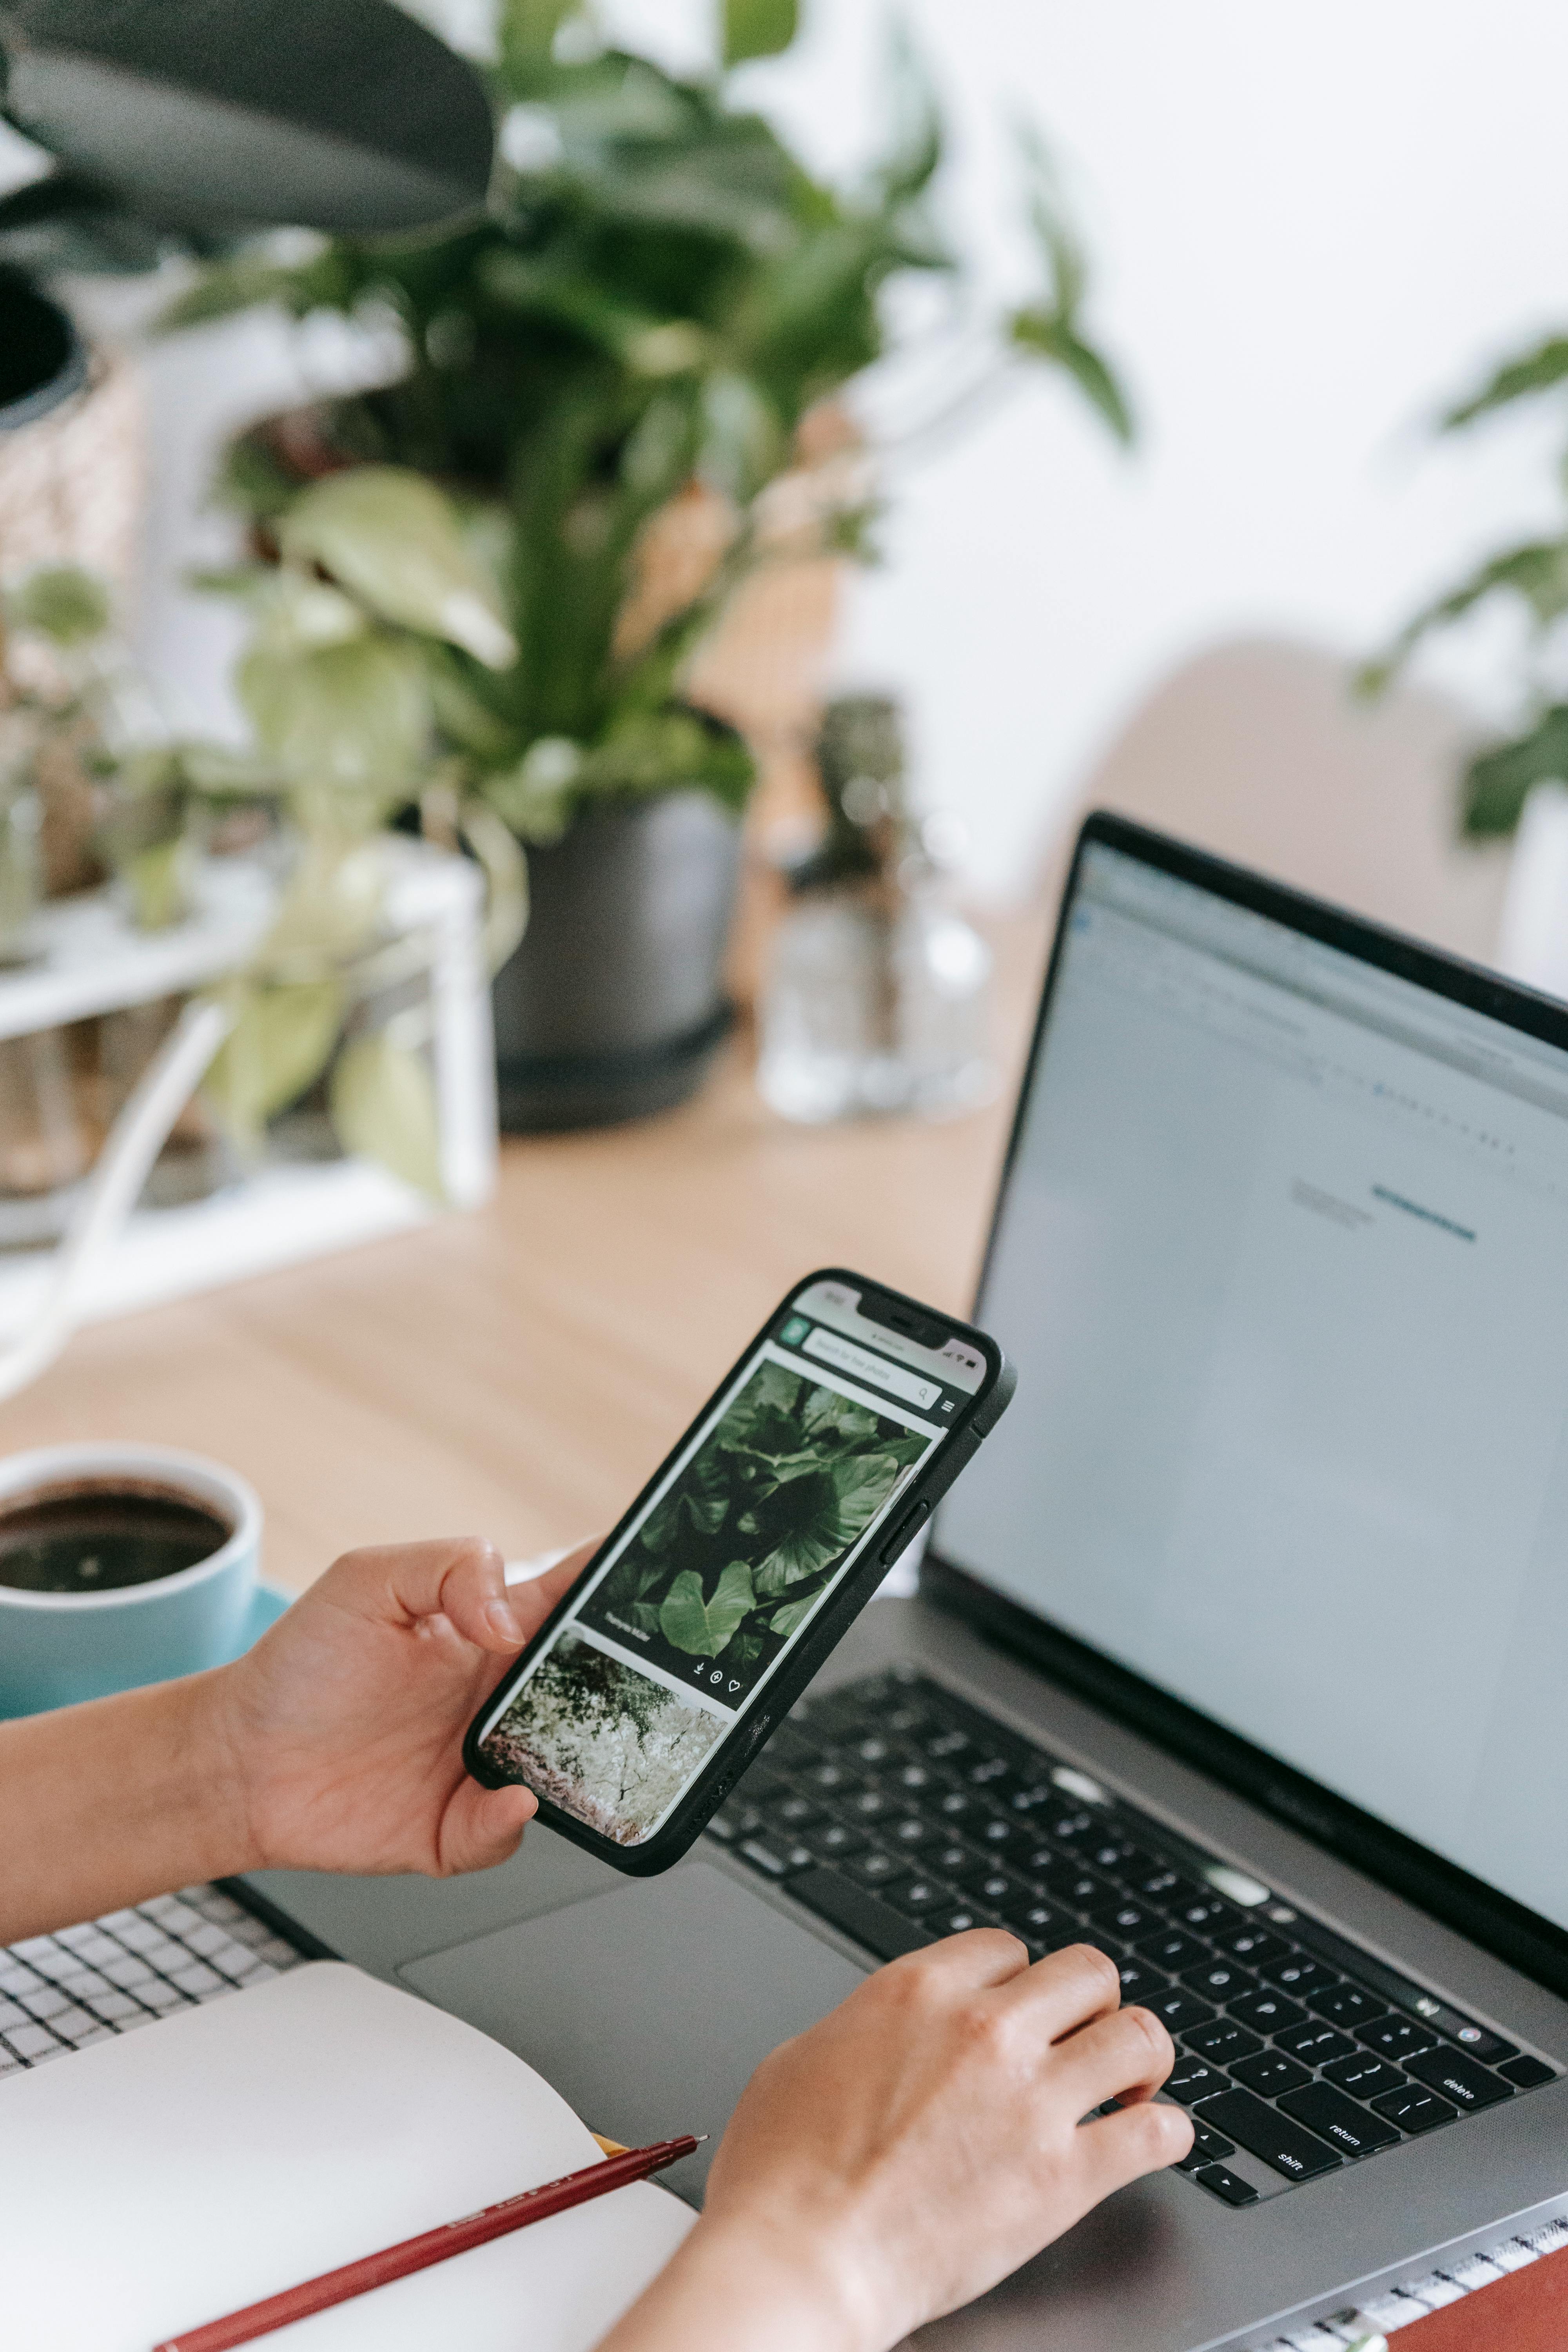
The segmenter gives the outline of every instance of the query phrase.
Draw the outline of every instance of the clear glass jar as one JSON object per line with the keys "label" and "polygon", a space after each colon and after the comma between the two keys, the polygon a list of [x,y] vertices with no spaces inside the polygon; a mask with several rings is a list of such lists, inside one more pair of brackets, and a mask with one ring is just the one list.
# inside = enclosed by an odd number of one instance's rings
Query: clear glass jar
{"label": "clear glass jar", "polygon": [[993,957],[984,940],[943,902],[939,887],[926,881],[906,891],[842,889],[807,897],[786,914],[774,940],[768,982],[760,1007],[759,1090],[773,1110],[799,1123],[816,1124],[868,1115],[911,1111],[929,1118],[957,1115],[990,1098],[998,1081],[990,1046]]}

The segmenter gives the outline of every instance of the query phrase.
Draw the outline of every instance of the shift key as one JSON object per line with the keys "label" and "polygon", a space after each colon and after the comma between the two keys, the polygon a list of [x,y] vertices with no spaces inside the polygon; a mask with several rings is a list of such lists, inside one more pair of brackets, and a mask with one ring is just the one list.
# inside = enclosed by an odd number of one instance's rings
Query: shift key
{"label": "shift key", "polygon": [[1339,2168],[1341,2158],[1312,2133],[1288,2119],[1258,2097],[1242,2089],[1234,2089],[1202,2102],[1194,2111],[1195,2119],[1231,2137],[1285,2178],[1300,2181]]}

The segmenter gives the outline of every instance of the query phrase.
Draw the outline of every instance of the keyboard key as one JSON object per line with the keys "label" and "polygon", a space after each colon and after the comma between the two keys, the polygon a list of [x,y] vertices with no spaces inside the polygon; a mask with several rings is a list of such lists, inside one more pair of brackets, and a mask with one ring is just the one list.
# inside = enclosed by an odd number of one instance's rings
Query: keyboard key
{"label": "keyboard key", "polygon": [[918,1816],[905,1815],[884,1824],[881,1835],[905,1851],[911,1851],[931,1844],[941,1834],[934,1824]]}
{"label": "keyboard key", "polygon": [[1259,2193],[1257,2189],[1228,2170],[1222,2165],[1215,2163],[1193,2173],[1190,2177],[1232,2207],[1243,2207],[1258,2200]]}
{"label": "keyboard key", "polygon": [[917,1874],[896,1883],[885,1890],[885,1896],[903,1916],[918,1919],[944,1905],[951,1904],[952,1891],[940,1882]]}
{"label": "keyboard key", "polygon": [[1183,1903],[1190,1903],[1200,1899],[1205,1892],[1198,1884],[1167,1864],[1157,1868],[1138,1885],[1137,1891],[1164,1909],[1170,1909]]}
{"label": "keyboard key", "polygon": [[1220,2066],[1232,2065],[1235,2061],[1251,2056],[1261,2050],[1263,2044],[1248,2030],[1230,2019],[1220,2018],[1208,2024],[1188,2032],[1184,2038],[1187,2048],[1202,2058]]}
{"label": "keyboard key", "polygon": [[[803,1844],[788,1844],[783,1842],[769,1843],[760,1839],[746,1839],[739,1847],[740,1854],[765,1875],[782,1879],[792,1871],[814,1865],[815,1858],[810,1849]],[[253,1957],[247,1951],[236,1969],[224,1971],[238,1979]],[[217,1965],[216,1954],[212,1965]]]}
{"label": "keyboard key", "polygon": [[22,1993],[20,2004],[35,2020],[46,2020],[68,2008],[69,2004],[68,1995],[53,1985],[46,1985],[37,1990]]}
{"label": "keyboard key", "polygon": [[89,2004],[93,2014],[102,2022],[114,2023],[124,2018],[142,2014],[140,2005],[125,1993],[109,1991],[92,1998]]}
{"label": "keyboard key", "polygon": [[808,1832],[802,1840],[822,1862],[838,1862],[865,1851],[868,1843],[864,1832],[841,1822],[835,1822]]}
{"label": "keyboard key", "polygon": [[1314,2083],[1280,2097],[1281,2110],[1310,2127],[1343,2156],[1359,2157],[1396,2143],[1398,2132],[1326,2083]]}
{"label": "keyboard key", "polygon": [[1304,1998],[1317,1991],[1327,1992],[1334,1989],[1341,1981],[1333,1972],[1306,1954],[1296,1951],[1264,1966],[1261,1972],[1268,1980],[1294,1998]]}
{"label": "keyboard key", "polygon": [[160,2012],[174,2010],[186,2005],[186,1996],[174,1985],[160,1978],[154,1978],[144,1986],[137,1989],[137,1998],[143,2005]]}
{"label": "keyboard key", "polygon": [[1167,1929],[1137,1941],[1137,1952],[1155,1966],[1174,1973],[1203,1964],[1211,1957],[1203,1944],[1182,1930]]}
{"label": "keyboard key", "polygon": [[1203,1893],[1190,1901],[1166,1906],[1181,1923],[1192,1931],[1214,1936],[1226,1927],[1239,1924],[1241,1914],[1216,1895]]}
{"label": "keyboard key", "polygon": [[994,1854],[1005,1854],[1010,1861],[1016,1855],[1021,1860],[1033,1845],[1033,1835],[1025,1826],[1007,1817],[986,1813],[983,1819],[970,1822],[969,1835],[979,1844]]}
{"label": "keyboard key", "polygon": [[1227,1956],[1243,1962],[1251,1969],[1258,1969],[1286,1956],[1290,1948],[1284,1939],[1273,1933],[1248,1922],[1213,1938],[1218,1948]]}
{"label": "keyboard key", "polygon": [[874,1886],[900,1880],[908,1874],[908,1865],[902,1862],[879,1849],[873,1848],[851,1858],[845,1866],[850,1876]]}
{"label": "keyboard key", "polygon": [[938,1936],[961,1934],[978,1927],[992,1924],[979,1906],[962,1903],[945,1913],[940,1911],[930,1916],[930,1925]]}
{"label": "keyboard key", "polygon": [[773,1822],[793,1832],[801,1830],[826,1818],[821,1806],[799,1791],[790,1790],[782,1797],[771,1803],[765,1810]]}
{"label": "keyboard key", "polygon": [[1498,2070],[1505,2078],[1521,2089],[1530,2089],[1556,2079],[1552,2068],[1543,2062],[1529,2054],[1522,2054],[1501,2064]]}
{"label": "keyboard key", "polygon": [[[1315,2020],[1308,2020],[1304,2024],[1279,2032],[1274,2038],[1279,2047],[1308,2066],[1326,2066],[1330,2062],[1350,2058],[1355,2065],[1372,2065],[1377,2063],[1356,2052],[1354,2044],[1336,2029]],[[1342,2087],[1352,2088],[1347,2082]]]}
{"label": "keyboard key", "polygon": [[1305,2011],[1280,1994],[1261,1988],[1256,1991],[1248,1992],[1228,2004],[1230,2013],[1260,2035],[1270,2036],[1305,2021]]}
{"label": "keyboard key", "polygon": [[1182,1973],[1183,1986],[1203,1998],[1223,2005],[1254,1989],[1256,1980],[1245,1970],[1232,1961],[1211,1958],[1205,1963]]}
{"label": "keyboard key", "polygon": [[1090,1924],[1109,1935],[1119,1937],[1124,1943],[1135,1942],[1139,1937],[1157,1931],[1163,1924],[1156,1913],[1128,1899],[1098,1908],[1089,1914]]}
{"label": "keyboard key", "polygon": [[1340,2158],[1317,2137],[1244,2089],[1232,2089],[1205,2103],[1198,2118],[1230,2137],[1284,2177],[1295,2180],[1306,2179],[1337,2168]]}
{"label": "keyboard key", "polygon": [[1382,2059],[1366,2053],[1358,2052],[1326,2065],[1324,2069],[1326,2079],[1348,2094],[1368,2102],[1405,2086],[1405,2079],[1398,2070]]}
{"label": "keyboard key", "polygon": [[1461,2110],[1476,2112],[1513,2096],[1512,2085],[1469,2057],[1447,2048],[1435,2048],[1405,2062],[1408,2072],[1428,2088],[1454,2102]]}
{"label": "keyboard key", "polygon": [[1072,1941],[1078,1932],[1078,1924],[1070,1916],[1036,1897],[1027,1898],[1001,1906],[1002,1915],[1008,1926],[1032,1941],[1052,1944]]}
{"label": "keyboard key", "polygon": [[1248,2090],[1265,2097],[1275,2097],[1306,2084],[1310,2079],[1309,2071],[1279,2051],[1265,2051],[1255,2056],[1242,2059],[1231,2070],[1235,2079]]}
{"label": "keyboard key", "polygon": [[1156,1996],[1171,1989],[1167,1979],[1134,1956],[1124,1961],[1120,1969],[1122,2006],[1149,2006]]}
{"label": "keyboard key", "polygon": [[1143,1878],[1154,1874],[1160,1867],[1155,1858],[1125,1839],[1107,1838],[1089,1843],[1084,1849],[1085,1860],[1091,1865],[1125,1885],[1138,1885]]}
{"label": "keyboard key", "polygon": [[839,1802],[847,1815],[859,1824],[879,1822],[896,1811],[894,1799],[888,1793],[877,1787],[858,1789],[847,1800],[840,1799]]}
{"label": "keyboard key", "polygon": [[1174,2169],[1190,2172],[1235,2154],[1234,2144],[1221,2134],[1193,2116],[1194,2134],[1193,2146],[1187,2156],[1178,2161]]}
{"label": "keyboard key", "polygon": [[1224,2074],[1197,2056],[1179,2053],[1172,2071],[1162,2087],[1165,2095],[1187,2106],[1228,2088]]}
{"label": "keyboard key", "polygon": [[802,1873],[791,1881],[789,1892],[807,1907],[884,1961],[921,1948],[932,1939],[932,1929],[925,1923],[907,1919],[866,1889],[832,1869],[817,1868]]}
{"label": "keyboard key", "polygon": [[1372,2102],[1374,2110],[1406,2134],[1415,2135],[1454,2120],[1458,2111],[1450,2103],[1412,2083],[1399,2090],[1381,2095]]}
{"label": "keyboard key", "polygon": [[1050,1895],[1072,1909],[1087,1914],[1113,1901],[1117,1891],[1105,1880],[1066,1861],[1053,1861],[1045,1868],[1037,1867],[1033,1858],[1025,1865]]}
{"label": "keyboard key", "polygon": [[1413,2054],[1433,2048],[1439,2039],[1432,2029],[1413,2019],[1390,2013],[1356,2030],[1356,2039],[1377,2054],[1405,2066]]}
{"label": "keyboard key", "polygon": [[924,1865],[936,1874],[949,1879],[955,1880],[970,1869],[978,1865],[984,1859],[967,1845],[955,1840],[949,1840],[927,1850],[921,1857]]}
{"label": "keyboard key", "polygon": [[1192,2028],[1210,2022],[1215,2014],[1214,2009],[1180,1987],[1173,1987],[1142,2004],[1161,2019],[1172,2034],[1181,2034]]}
{"label": "keyboard key", "polygon": [[959,1883],[962,1890],[987,1909],[1000,1911],[1011,1906],[1020,1906],[1030,1900],[1031,1891],[1026,1884],[1004,1869],[993,1865],[961,1876]]}
{"label": "keyboard key", "polygon": [[1341,1982],[1325,1990],[1310,1992],[1307,1997],[1310,2007],[1317,2014],[1352,2032],[1360,2024],[1379,2015],[1385,2006],[1354,1985]]}

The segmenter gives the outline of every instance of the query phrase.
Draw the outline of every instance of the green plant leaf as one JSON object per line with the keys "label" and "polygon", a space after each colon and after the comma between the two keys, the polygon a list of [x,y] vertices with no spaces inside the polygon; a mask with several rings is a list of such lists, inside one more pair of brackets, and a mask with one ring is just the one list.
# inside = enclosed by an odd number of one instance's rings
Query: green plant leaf
{"label": "green plant leaf", "polygon": [[220,1119],[241,1140],[253,1144],[268,1118],[297,1098],[321,1073],[337,1042],[345,999],[341,982],[327,981],[293,983],[241,983],[236,1021],[208,1071],[203,1092]]}
{"label": "green plant leaf", "polygon": [[734,1559],[721,1570],[712,1599],[705,1601],[701,1580],[694,1570],[683,1570],[674,1580],[659,1611],[659,1630],[671,1645],[695,1656],[718,1657],[755,1603],[751,1573],[745,1562]]}
{"label": "green plant leaf", "polygon": [[264,642],[253,646],[236,667],[236,687],[260,743],[299,787],[371,815],[405,798],[428,748],[431,714],[426,667],[416,646],[371,635],[301,653],[274,651]]}
{"label": "green plant leaf", "polygon": [[1130,446],[1134,437],[1133,420],[1122,392],[1105,361],[1052,314],[1036,308],[1016,311],[1007,321],[1007,334],[1016,350],[1054,362],[1069,375],[1120,442]]}
{"label": "green plant leaf", "polygon": [[517,657],[517,644],[505,620],[494,583],[473,559],[451,504],[436,486],[407,467],[363,465],[330,476],[303,492],[284,515],[278,532],[284,553],[292,562],[318,564],[383,619],[457,646],[489,668],[507,668]]}
{"label": "green plant leaf", "polygon": [[1441,420],[1441,430],[1459,429],[1483,416],[1518,400],[1555,387],[1568,378],[1568,339],[1559,336],[1551,338],[1530,352],[1503,365],[1479,392],[1449,411]]}
{"label": "green plant leaf", "polygon": [[794,1633],[811,1612],[821,1597],[820,1592],[816,1592],[802,1599],[787,1603],[774,1612],[769,1621],[770,1629],[776,1636],[786,1637]]}
{"label": "green plant leaf", "polygon": [[108,590],[100,577],[77,566],[51,566],[34,570],[6,592],[4,600],[5,615],[13,626],[42,635],[62,648],[75,648],[90,643],[105,634],[110,624],[111,610]]}
{"label": "green plant leaf", "polygon": [[1461,805],[1463,832],[1472,838],[1488,839],[1509,835],[1516,829],[1529,793],[1539,782],[1568,782],[1568,704],[1548,707],[1528,735],[1481,755],[1471,763],[1463,780]]}
{"label": "green plant leaf", "polygon": [[431,1074],[421,1054],[397,1044],[384,1031],[351,1040],[334,1066],[331,1086],[331,1114],[339,1137],[348,1150],[377,1161],[415,1188],[438,1201],[445,1196],[440,1164],[438,1110]]}
{"label": "green plant leaf", "polygon": [[798,0],[721,0],[721,54],[726,68],[753,58],[779,54],[792,46],[798,29]]}

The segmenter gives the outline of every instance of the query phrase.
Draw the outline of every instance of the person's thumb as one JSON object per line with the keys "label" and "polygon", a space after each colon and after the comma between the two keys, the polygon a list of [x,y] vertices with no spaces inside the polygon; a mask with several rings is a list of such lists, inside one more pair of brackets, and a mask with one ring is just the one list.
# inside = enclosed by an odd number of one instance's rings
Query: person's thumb
{"label": "person's thumb", "polygon": [[516,1785],[492,1790],[466,1777],[450,1799],[439,1828],[437,1869],[440,1875],[458,1874],[498,1866],[516,1853],[527,1823],[538,1810],[533,1791]]}

